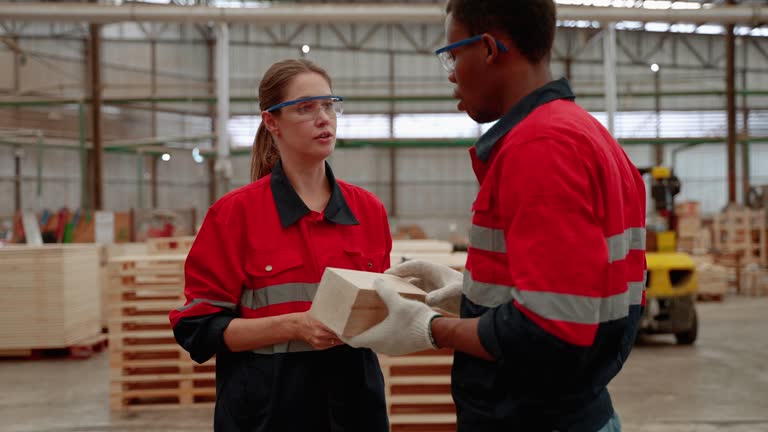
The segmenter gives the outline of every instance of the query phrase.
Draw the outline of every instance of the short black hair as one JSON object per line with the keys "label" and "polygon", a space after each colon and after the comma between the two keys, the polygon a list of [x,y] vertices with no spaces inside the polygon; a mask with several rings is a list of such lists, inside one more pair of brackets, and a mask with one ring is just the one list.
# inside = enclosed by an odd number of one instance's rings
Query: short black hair
{"label": "short black hair", "polygon": [[446,12],[465,26],[473,36],[493,30],[500,30],[507,34],[511,39],[520,53],[532,63],[538,63],[549,57],[554,41],[556,22],[556,11],[554,0],[447,0]]}

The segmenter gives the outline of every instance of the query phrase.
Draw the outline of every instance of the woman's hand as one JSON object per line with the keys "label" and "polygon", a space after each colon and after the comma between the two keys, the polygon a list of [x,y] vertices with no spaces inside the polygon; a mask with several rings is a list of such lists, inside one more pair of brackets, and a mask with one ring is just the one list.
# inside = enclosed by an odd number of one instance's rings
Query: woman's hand
{"label": "woman's hand", "polygon": [[296,313],[297,334],[297,338],[306,342],[318,350],[324,350],[342,344],[338,336],[331,330],[310,315],[309,312]]}

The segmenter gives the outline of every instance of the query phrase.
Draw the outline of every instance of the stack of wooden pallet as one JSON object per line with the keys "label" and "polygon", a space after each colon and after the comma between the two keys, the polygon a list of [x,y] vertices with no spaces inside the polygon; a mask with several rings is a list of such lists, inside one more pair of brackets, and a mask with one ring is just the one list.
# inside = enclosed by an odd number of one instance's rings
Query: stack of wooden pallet
{"label": "stack of wooden pallet", "polygon": [[186,255],[190,250],[195,239],[195,236],[184,236],[180,237],[170,237],[150,238],[146,240],[146,246],[148,254],[168,254],[177,253]]}
{"label": "stack of wooden pallet", "polygon": [[57,245],[38,246],[11,246],[0,248],[0,292],[4,298],[0,305],[0,350],[13,350],[15,355],[24,355],[24,350],[69,348],[87,343],[100,335],[99,247],[95,245]]}
{"label": "stack of wooden pallet", "polygon": [[692,257],[696,265],[698,284],[698,299],[702,301],[721,300],[727,294],[732,283],[735,282],[735,272],[731,269],[723,265],[716,263],[711,255],[705,255],[701,256],[694,256]]}
{"label": "stack of wooden pallet", "polygon": [[184,303],[184,279],[183,266],[185,257],[182,253],[173,255],[127,256],[114,258],[109,263],[109,286],[107,291],[109,298],[109,345],[111,377],[111,409],[116,410],[138,410],[211,405],[215,398],[215,364],[213,360],[203,365],[194,363],[186,352],[176,344],[168,318],[168,311]]}
{"label": "stack of wooden pallet", "polygon": [[740,208],[733,206],[726,209],[724,213],[714,216],[714,248],[720,252],[727,254],[741,254],[741,264],[755,263],[762,267],[768,267],[768,243],[766,225],[766,209],[755,210]]}
{"label": "stack of wooden pallet", "polygon": [[453,355],[452,350],[442,349],[426,351],[399,357],[379,356],[385,380],[386,397],[388,402],[388,410],[392,432],[418,431],[423,432],[447,432],[456,430],[456,413],[451,394],[450,377]]}
{"label": "stack of wooden pallet", "polygon": [[675,213],[678,217],[677,222],[677,245],[679,250],[685,252],[699,255],[708,253],[712,242],[710,229],[703,226],[699,211],[700,207],[699,202],[693,201],[688,201],[675,204]]}
{"label": "stack of wooden pallet", "polygon": [[393,266],[405,261],[415,259],[421,259],[450,267],[462,271],[466,264],[467,252],[453,252],[453,244],[446,241],[428,239],[426,240],[394,240],[390,259]]}

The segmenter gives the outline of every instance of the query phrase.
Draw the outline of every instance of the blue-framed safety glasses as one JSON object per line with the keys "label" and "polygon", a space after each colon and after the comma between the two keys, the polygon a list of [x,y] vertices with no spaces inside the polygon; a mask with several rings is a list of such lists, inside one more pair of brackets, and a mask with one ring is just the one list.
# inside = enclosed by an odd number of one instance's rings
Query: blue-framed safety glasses
{"label": "blue-framed safety glasses", "polygon": [[[438,57],[441,63],[447,72],[452,73],[455,69],[455,57],[452,52],[455,48],[474,43],[482,39],[483,35],[478,35],[476,36],[459,41],[436,50],[435,53]],[[497,46],[500,52],[505,53],[509,50],[498,40],[494,38]]]}
{"label": "blue-framed safety glasses", "polygon": [[329,95],[323,96],[314,96],[301,98],[280,103],[268,108],[265,111],[270,113],[282,108],[296,105],[295,114],[300,117],[308,119],[314,119],[320,111],[327,113],[326,115],[335,117],[340,116],[343,112],[343,102],[344,98],[340,96]]}

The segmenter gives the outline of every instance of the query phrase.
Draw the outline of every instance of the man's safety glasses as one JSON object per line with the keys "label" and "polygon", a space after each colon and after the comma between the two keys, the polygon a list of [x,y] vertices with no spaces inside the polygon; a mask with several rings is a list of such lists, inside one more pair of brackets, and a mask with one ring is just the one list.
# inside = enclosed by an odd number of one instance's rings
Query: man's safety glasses
{"label": "man's safety glasses", "polygon": [[329,118],[334,118],[342,115],[343,111],[343,102],[344,98],[339,96],[330,95],[326,96],[318,96],[306,97],[280,103],[269,108],[264,111],[272,113],[281,108],[296,106],[290,110],[291,115],[302,121],[307,120],[313,120],[318,116],[320,112],[324,112]]}
{"label": "man's safety glasses", "polygon": [[[478,35],[476,36],[462,40],[446,46],[435,51],[435,52],[444,68],[449,73],[453,73],[455,69],[455,57],[451,51],[462,46],[474,43],[482,39],[483,35]],[[494,39],[500,52],[505,53],[509,50],[498,40]]]}

